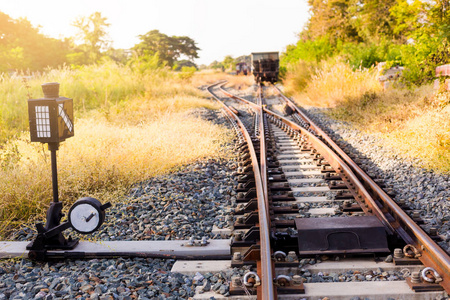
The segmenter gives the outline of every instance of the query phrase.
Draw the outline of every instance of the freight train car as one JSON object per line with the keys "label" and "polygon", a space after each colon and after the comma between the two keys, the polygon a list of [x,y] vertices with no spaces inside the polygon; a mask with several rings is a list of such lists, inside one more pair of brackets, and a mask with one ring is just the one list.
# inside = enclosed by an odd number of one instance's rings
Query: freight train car
{"label": "freight train car", "polygon": [[279,67],[279,52],[258,52],[256,53],[251,53],[251,61],[253,73],[256,82],[268,81],[273,83],[278,81]]}

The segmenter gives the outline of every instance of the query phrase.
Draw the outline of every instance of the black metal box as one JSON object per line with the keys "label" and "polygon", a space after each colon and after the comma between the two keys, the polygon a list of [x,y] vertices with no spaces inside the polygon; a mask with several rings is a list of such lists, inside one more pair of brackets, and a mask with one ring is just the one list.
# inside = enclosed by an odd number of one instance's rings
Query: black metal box
{"label": "black metal box", "polygon": [[389,252],[385,229],[381,222],[374,216],[357,216],[353,217],[339,217],[317,218],[299,218],[295,219],[295,223],[298,234],[299,255],[325,254],[366,253],[380,253]]}
{"label": "black metal box", "polygon": [[[70,137],[74,136],[73,113],[73,100],[65,97],[59,97],[59,84],[55,83],[48,84],[43,84],[44,98],[28,100],[28,108],[31,142],[56,143],[61,142]],[[56,89],[55,84],[58,88]]]}

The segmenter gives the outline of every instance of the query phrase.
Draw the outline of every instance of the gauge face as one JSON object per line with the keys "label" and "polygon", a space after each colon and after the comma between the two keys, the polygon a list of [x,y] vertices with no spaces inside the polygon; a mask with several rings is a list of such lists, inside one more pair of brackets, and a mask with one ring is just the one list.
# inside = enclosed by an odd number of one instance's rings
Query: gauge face
{"label": "gauge face", "polygon": [[69,219],[74,229],[81,233],[91,233],[95,231],[101,224],[100,213],[96,207],[91,204],[87,203],[75,203],[72,207],[69,213]]}

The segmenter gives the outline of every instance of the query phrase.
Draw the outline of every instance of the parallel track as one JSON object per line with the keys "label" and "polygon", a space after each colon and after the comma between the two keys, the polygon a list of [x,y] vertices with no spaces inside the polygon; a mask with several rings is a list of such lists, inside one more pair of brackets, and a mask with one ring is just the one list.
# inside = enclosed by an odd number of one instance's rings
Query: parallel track
{"label": "parallel track", "polygon": [[[257,242],[260,253],[256,256],[257,274],[261,280],[261,285],[256,288],[258,299],[275,299],[279,297],[276,290],[280,290],[280,281],[275,279],[275,265],[273,257],[275,250],[272,250],[274,233],[274,228],[284,222],[278,221],[274,222],[271,189],[269,185],[270,170],[268,162],[267,152],[269,148],[276,149],[266,144],[269,139],[265,134],[272,132],[275,124],[297,140],[303,140],[302,144],[312,148],[323,162],[322,170],[332,173],[344,183],[364,214],[377,217],[389,235],[399,236],[416,251],[415,255],[425,266],[433,268],[440,277],[437,281],[446,291],[450,293],[450,259],[447,253],[436,244],[371,178],[354,163],[346,153],[342,150],[317,126],[278,89],[274,87],[285,105],[290,114],[285,117],[267,108],[262,96],[262,86],[258,86],[258,96],[254,102],[235,96],[221,88],[213,92],[218,83],[207,89],[224,107],[228,114],[239,126],[239,130],[245,138],[245,142],[251,152],[252,168],[255,180],[258,217],[258,221],[255,225],[259,230],[260,235]],[[259,147],[259,160],[255,149],[251,150],[255,141]],[[248,114],[242,106],[251,108],[254,114]],[[215,93],[222,93],[228,97],[219,98]],[[251,258],[256,258],[248,250],[247,255]],[[236,112],[246,121],[241,122]],[[247,129],[253,132],[253,137],[248,133]],[[289,224],[289,217],[284,223]],[[267,124],[270,118],[272,125]],[[314,182],[318,180],[303,180]],[[276,135],[280,135],[279,128]]]}

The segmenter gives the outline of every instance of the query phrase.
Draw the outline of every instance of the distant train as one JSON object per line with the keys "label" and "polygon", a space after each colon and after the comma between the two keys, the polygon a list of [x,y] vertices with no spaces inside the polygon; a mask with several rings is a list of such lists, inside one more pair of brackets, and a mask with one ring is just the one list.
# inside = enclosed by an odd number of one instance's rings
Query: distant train
{"label": "distant train", "polygon": [[253,73],[256,82],[268,81],[269,82],[274,83],[278,81],[279,67],[279,52],[258,52],[256,53],[251,53],[251,61]]}
{"label": "distant train", "polygon": [[248,75],[248,72],[249,68],[246,62],[241,62],[236,64],[236,74],[238,75],[242,74],[244,75]]}

